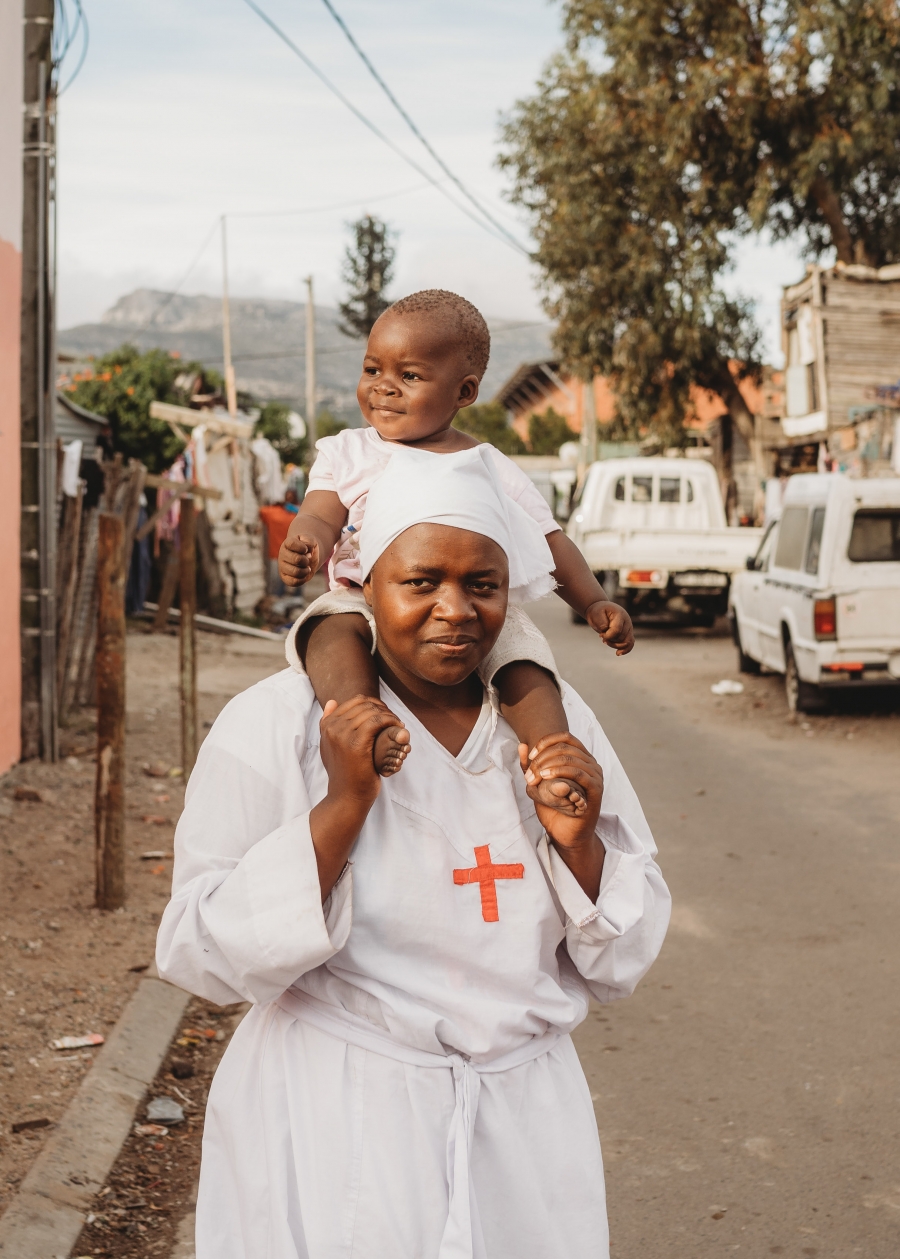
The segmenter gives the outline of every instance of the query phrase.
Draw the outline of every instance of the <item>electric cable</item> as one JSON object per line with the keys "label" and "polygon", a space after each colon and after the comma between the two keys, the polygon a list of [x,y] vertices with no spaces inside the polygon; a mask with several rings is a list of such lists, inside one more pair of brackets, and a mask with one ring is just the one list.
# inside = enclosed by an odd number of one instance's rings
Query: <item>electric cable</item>
{"label": "electric cable", "polygon": [[344,20],[329,0],[321,0],[370,74],[412,132],[440,168],[459,190],[497,230],[501,232],[521,251],[528,253],[513,234],[495,219],[492,215],[454,173],[436,151],[398,100],[357,41]]}
{"label": "electric cable", "polygon": [[67,91],[82,69],[87,55],[90,39],[90,33],[87,18],[80,0],[73,0],[77,15],[75,22],[70,28],[67,10],[65,6],[64,0],[60,0],[59,9],[62,19],[66,37],[62,47],[54,58],[54,69],[58,72],[69,49],[73,43],[79,30],[82,30],[82,46],[79,59],[73,71],[63,86],[57,89],[57,98]]}
{"label": "electric cable", "polygon": [[444,195],[454,206],[496,239],[501,241],[525,256],[530,257],[528,251],[501,227],[501,236],[481,217],[455,199],[439,180],[407,154],[384,133],[359,109],[344,94],[254,0],[244,1],[278,37],[358,119],[369,130],[411,167]]}
{"label": "electric cable", "polygon": [[[168,292],[154,310],[149,320],[133,334],[138,336],[150,329],[158,316],[179,292],[193,271],[209,244],[219,226],[221,218],[295,216],[355,208],[360,205],[360,198],[351,201],[326,206],[310,207],[280,211],[252,211],[230,212],[216,218],[210,230],[196,254],[174,289]],[[375,202],[409,194],[431,186],[430,182],[365,199],[369,202]]]}
{"label": "electric cable", "polygon": [[255,217],[287,217],[357,208],[364,203],[373,203],[405,195],[409,195],[432,186],[430,181],[388,193],[380,194],[374,197],[358,198],[352,201],[324,206],[268,211],[236,211],[227,213],[226,218]]}
{"label": "electric cable", "polygon": [[213,237],[220,227],[220,217],[217,217],[199,249],[194,256],[189,266],[174,289],[166,294],[162,300],[153,311],[149,319],[134,335],[139,336],[151,328],[159,315],[179,293],[180,289],[184,285],[210,243]]}

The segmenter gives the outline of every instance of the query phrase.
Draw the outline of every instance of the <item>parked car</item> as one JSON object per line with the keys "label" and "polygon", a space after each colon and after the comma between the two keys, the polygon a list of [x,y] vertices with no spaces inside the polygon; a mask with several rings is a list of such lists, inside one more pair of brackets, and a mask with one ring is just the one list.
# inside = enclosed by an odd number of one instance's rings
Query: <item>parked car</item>
{"label": "parked car", "polygon": [[726,614],[732,574],[744,569],[747,558],[757,550],[762,530],[727,527],[717,474],[706,460],[658,457],[614,459],[594,463],[590,468],[566,529],[609,594],[634,616],[648,614],[711,627],[717,616]]}
{"label": "parked car", "polygon": [[757,674],[762,666],[784,674],[788,708],[806,712],[822,708],[833,690],[900,685],[900,478],[853,480],[839,474],[794,476],[788,483],[780,518],[768,527],[756,554],[732,584],[730,613],[740,670]]}

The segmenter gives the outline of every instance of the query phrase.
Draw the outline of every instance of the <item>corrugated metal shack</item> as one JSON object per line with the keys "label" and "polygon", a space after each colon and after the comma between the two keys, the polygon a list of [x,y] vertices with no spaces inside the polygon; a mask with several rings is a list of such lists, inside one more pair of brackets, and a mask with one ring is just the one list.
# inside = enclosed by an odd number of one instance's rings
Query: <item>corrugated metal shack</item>
{"label": "corrugated metal shack", "polygon": [[875,268],[838,263],[828,270],[811,264],[802,282],[783,288],[782,326],[785,361],[785,404],[780,443],[783,470],[834,467],[868,475],[892,472],[896,409],[878,399],[878,387],[900,379],[900,264]]}
{"label": "corrugated metal shack", "polygon": [[204,499],[212,547],[211,557],[204,557],[201,543],[200,565],[211,559],[217,571],[225,614],[251,613],[266,592],[266,572],[258,498],[254,481],[254,460],[250,446],[253,430],[252,419],[233,418],[223,409],[197,410],[154,401],[149,409],[152,417],[166,421],[193,450],[195,477],[198,484],[219,491],[221,497]]}

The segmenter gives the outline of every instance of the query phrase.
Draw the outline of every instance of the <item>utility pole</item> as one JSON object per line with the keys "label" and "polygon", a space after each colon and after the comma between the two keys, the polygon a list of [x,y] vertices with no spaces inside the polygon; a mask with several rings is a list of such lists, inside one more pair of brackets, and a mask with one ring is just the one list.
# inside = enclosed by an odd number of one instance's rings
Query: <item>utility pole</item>
{"label": "utility pole", "polygon": [[306,311],[306,418],[307,434],[311,459],[315,458],[316,426],[316,366],[315,317],[313,276],[309,275],[305,281],[308,291]]}
{"label": "utility pole", "polygon": [[57,760],[56,616],[56,450],[54,417],[53,306],[49,226],[51,193],[55,162],[55,104],[51,82],[54,0],[24,0],[24,85],[21,375],[21,544],[22,758],[39,756],[48,761]]}
{"label": "utility pole", "polygon": [[593,383],[593,379],[583,382],[582,442],[583,458],[586,467],[590,467],[597,458],[597,422]]}
{"label": "utility pole", "polygon": [[231,355],[231,335],[228,281],[227,238],[227,215],[221,215],[222,271],[223,338],[224,371],[228,412],[233,418],[237,411],[235,375]]}

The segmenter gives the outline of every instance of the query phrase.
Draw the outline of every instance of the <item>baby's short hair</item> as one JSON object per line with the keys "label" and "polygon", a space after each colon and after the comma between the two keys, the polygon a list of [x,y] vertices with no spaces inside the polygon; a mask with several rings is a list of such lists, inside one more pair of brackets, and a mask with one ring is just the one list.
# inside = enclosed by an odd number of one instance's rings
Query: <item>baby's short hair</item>
{"label": "baby's short hair", "polygon": [[489,360],[491,343],[489,329],[482,315],[474,305],[456,293],[439,289],[430,289],[416,292],[398,300],[389,308],[389,312],[404,315],[421,313],[438,314],[453,322],[463,350],[467,367],[481,379],[485,373]]}

